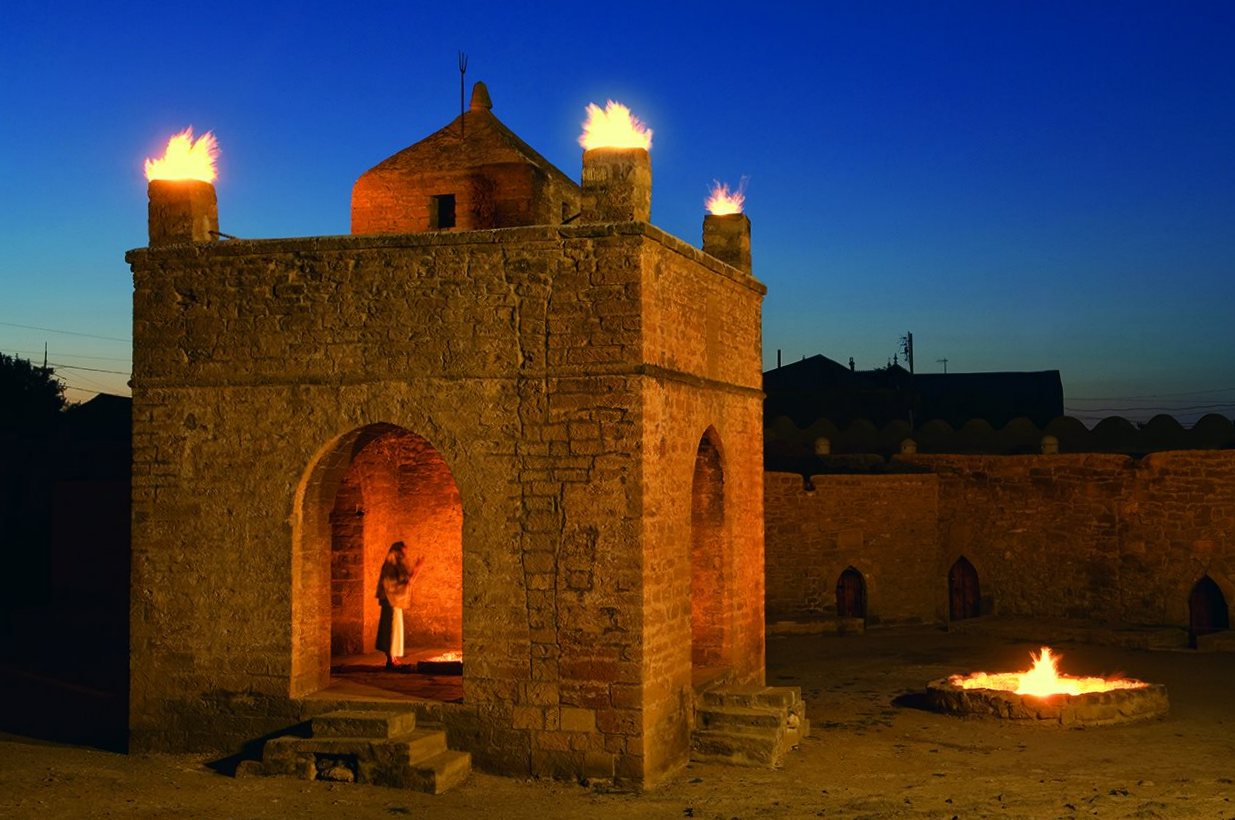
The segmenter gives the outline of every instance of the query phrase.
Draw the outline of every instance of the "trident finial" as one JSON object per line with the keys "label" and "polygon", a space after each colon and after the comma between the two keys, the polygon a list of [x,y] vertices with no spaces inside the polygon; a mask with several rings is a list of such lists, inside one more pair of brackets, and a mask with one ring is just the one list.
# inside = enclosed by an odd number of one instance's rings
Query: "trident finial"
{"label": "trident finial", "polygon": [[460,113],[461,137],[465,136],[465,116],[466,110],[464,106],[465,82],[465,76],[467,68],[468,60],[466,53],[462,51],[458,51],[458,69],[460,73]]}

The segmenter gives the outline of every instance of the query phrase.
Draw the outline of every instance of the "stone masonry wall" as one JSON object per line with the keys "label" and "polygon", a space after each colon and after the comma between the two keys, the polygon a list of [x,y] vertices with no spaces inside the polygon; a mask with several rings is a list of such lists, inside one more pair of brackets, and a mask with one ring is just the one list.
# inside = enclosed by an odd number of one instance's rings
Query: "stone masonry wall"
{"label": "stone masonry wall", "polygon": [[362,175],[354,186],[352,210],[352,234],[362,234],[418,232],[432,230],[430,222],[430,203],[433,196],[447,194],[455,196],[455,231],[462,231],[531,225],[555,225],[578,213],[580,195],[577,187],[524,163],[494,163],[471,169],[414,174],[394,171],[372,171]]}
{"label": "stone masonry wall", "polygon": [[995,614],[1078,618],[1146,624],[1188,626],[1188,593],[1206,573],[1221,587],[1229,606],[1235,599],[1235,451],[1167,451],[1136,460],[1126,456],[1096,454],[1020,456],[918,455],[897,458],[932,471],[930,475],[849,475],[811,476],[812,491],[804,491],[801,476],[773,472],[766,475],[768,619],[814,619],[834,612],[835,581],[846,565],[856,566],[867,578],[870,615],[876,620],[947,619],[947,571],[960,556],[969,560],[977,570],[983,599]]}
{"label": "stone masonry wall", "polygon": [[938,619],[938,596],[933,579],[937,571],[939,500],[938,479],[933,475],[813,475],[807,484],[799,474],[767,473],[765,477],[767,612],[768,621],[828,619],[837,616],[836,587],[841,573],[851,566],[862,574],[867,590],[867,623],[928,622]]}
{"label": "stone masonry wall", "polygon": [[[134,251],[134,497],[131,734],[134,749],[236,749],[242,743],[288,726],[316,707],[304,698],[329,684],[332,608],[332,511],[356,452],[393,429],[423,436],[449,468],[462,502],[464,704],[442,709],[453,746],[470,750],[481,768],[508,773],[609,776],[650,783],[685,763],[685,745],[662,747],[652,730],[686,738],[681,688],[690,682],[689,639],[682,659],[669,647],[690,624],[689,593],[661,588],[656,555],[689,544],[689,477],[701,434],[713,424],[722,436],[727,481],[732,475],[735,584],[749,583],[753,592],[732,595],[733,654],[747,678],[762,674],[762,622],[751,617],[762,597],[761,574],[749,561],[762,555],[758,445],[758,344],[748,351],[754,384],[725,391],[702,375],[668,374],[645,363],[647,260],[657,255],[662,279],[709,283],[724,267],[645,224],[230,242]],[[650,527],[645,512],[672,504],[673,528]],[[659,472],[657,440],[673,441],[675,470]],[[758,289],[745,286],[746,317],[758,315]],[[673,616],[662,626],[658,606]]]}
{"label": "stone masonry wall", "polygon": [[[723,483],[723,521],[719,539],[721,647],[712,657],[734,682],[764,682],[762,459],[760,432],[762,417],[760,308],[764,287],[751,277],[677,241],[645,246],[642,304],[645,323],[643,358],[650,378],[643,382],[644,432],[641,450],[645,464],[643,506],[644,558],[644,689],[643,720],[652,769],[667,771],[684,763],[688,754],[692,698],[691,546],[693,538],[691,493],[701,442],[706,435],[719,452]],[[681,265],[682,255],[698,260],[698,265]]]}
{"label": "stone masonry wall", "polygon": [[1188,625],[1187,599],[1193,585],[1206,572],[1223,590],[1229,605],[1235,601],[1235,455],[1232,451],[1171,451],[1147,455],[1139,460],[1117,455],[984,456],[916,456],[909,459],[934,469],[940,480],[940,573],[945,574],[952,561],[963,553],[978,571],[984,598],[990,595],[995,613],[1077,617],[1148,624]]}

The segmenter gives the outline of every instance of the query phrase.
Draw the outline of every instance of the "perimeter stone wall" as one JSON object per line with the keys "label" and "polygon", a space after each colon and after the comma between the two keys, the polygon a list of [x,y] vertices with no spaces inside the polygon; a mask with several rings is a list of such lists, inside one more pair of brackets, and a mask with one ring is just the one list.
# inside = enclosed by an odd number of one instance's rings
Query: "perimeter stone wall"
{"label": "perimeter stone wall", "polygon": [[765,474],[767,611],[768,621],[828,619],[837,615],[836,587],[841,574],[850,566],[862,573],[866,586],[868,624],[928,621],[937,619],[937,593],[931,580],[936,574],[939,533],[939,481],[935,475],[812,475],[806,483],[801,475],[785,473]]}
{"label": "perimeter stone wall", "polygon": [[969,560],[978,572],[982,596],[995,614],[1079,618],[1141,624],[1188,626],[1188,595],[1197,581],[1207,573],[1222,590],[1230,606],[1235,599],[1235,450],[1155,452],[1138,460],[1122,455],[1094,454],[1017,456],[937,455],[898,456],[896,460],[930,471],[925,475],[844,475],[810,476],[810,492],[799,475],[769,472],[765,477],[768,620],[821,618],[835,612],[835,585],[840,572],[850,564],[866,576],[868,595],[868,621],[943,620],[947,618],[948,570],[960,556]]}

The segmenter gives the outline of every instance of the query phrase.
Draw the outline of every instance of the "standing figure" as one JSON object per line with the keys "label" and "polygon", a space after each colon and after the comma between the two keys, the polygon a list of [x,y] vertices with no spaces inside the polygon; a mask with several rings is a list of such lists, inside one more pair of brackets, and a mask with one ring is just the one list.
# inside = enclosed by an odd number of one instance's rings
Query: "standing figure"
{"label": "standing figure", "polygon": [[387,669],[393,669],[399,665],[396,659],[404,655],[404,633],[403,610],[411,606],[411,582],[423,561],[423,556],[418,557],[413,565],[408,565],[405,543],[399,541],[392,544],[386,556],[380,572],[376,595],[381,607],[375,648],[385,652]]}

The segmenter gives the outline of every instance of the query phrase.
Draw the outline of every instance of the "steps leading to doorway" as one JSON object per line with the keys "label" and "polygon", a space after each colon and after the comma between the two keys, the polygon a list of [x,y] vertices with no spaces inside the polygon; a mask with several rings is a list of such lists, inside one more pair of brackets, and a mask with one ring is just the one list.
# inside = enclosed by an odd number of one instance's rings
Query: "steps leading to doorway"
{"label": "steps leading to doorway", "polygon": [[756,766],[779,766],[785,754],[809,734],[809,725],[799,687],[723,686],[704,691],[696,703],[691,756],[693,760]]}
{"label": "steps leading to doorway", "polygon": [[269,740],[264,746],[262,760],[247,773],[298,777],[304,779],[373,784],[439,794],[463,782],[470,772],[471,754],[448,749],[444,730],[417,728],[415,712],[410,709],[370,710],[336,710],[313,718],[310,737],[283,736]]}

